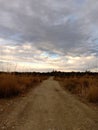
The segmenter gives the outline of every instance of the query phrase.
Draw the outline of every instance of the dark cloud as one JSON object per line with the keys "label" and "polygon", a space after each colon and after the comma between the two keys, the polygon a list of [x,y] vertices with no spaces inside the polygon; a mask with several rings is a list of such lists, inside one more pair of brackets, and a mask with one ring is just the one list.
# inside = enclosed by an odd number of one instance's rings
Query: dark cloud
{"label": "dark cloud", "polygon": [[[35,0],[0,0],[0,38],[3,39],[8,42],[9,46],[16,46],[15,53],[16,54],[10,54],[17,58],[20,61],[24,61],[25,57],[27,57],[27,62],[29,62],[32,57],[35,62],[40,61],[44,58],[42,57],[38,57],[38,55],[44,54],[44,52],[47,57],[51,57],[57,56],[62,57],[69,55],[74,57],[75,56],[81,56],[79,57],[86,56],[91,56],[94,54],[97,60],[98,52],[98,47],[97,40],[93,40],[98,38],[98,23],[97,14],[98,10],[97,8],[98,4],[97,0],[91,1],[93,0],[41,0],[43,1]],[[26,44],[26,46],[28,42],[30,44],[31,50],[27,50],[22,47]],[[8,52],[2,54],[7,55]],[[32,48],[35,47],[35,52]],[[52,61],[48,58],[47,58],[47,62],[48,60]],[[4,50],[3,47],[1,52]]]}

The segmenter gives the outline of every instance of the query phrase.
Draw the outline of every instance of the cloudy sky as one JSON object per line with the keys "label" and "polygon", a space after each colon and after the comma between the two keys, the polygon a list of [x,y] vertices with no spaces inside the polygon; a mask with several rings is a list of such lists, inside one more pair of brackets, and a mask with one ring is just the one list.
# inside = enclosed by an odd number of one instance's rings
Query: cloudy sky
{"label": "cloudy sky", "polygon": [[86,71],[84,70],[98,71],[98,0],[0,0],[0,70],[11,71],[50,71],[54,70],[67,71]]}

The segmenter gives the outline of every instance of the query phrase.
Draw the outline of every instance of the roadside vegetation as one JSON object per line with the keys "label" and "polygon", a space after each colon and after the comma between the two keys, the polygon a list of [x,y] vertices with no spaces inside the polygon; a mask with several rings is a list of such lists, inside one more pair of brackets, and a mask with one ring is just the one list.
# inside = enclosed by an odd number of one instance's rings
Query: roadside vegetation
{"label": "roadside vegetation", "polygon": [[77,73],[79,74],[74,73],[70,73],[70,75],[63,75],[61,74],[63,73],[59,74],[57,77],[56,74],[54,79],[58,81],[59,81],[60,85],[65,89],[71,93],[76,95],[80,97],[81,99],[85,99],[90,102],[97,103],[98,103],[98,75],[96,72],[95,74],[89,73],[83,73],[85,74]]}
{"label": "roadside vegetation", "polygon": [[33,88],[44,80],[47,79],[47,76],[38,74],[34,74],[18,73],[0,73],[0,98],[14,97],[15,96],[24,94],[26,92],[31,88]]}
{"label": "roadside vegetation", "polygon": [[54,72],[42,73],[16,73],[7,73],[1,72],[0,75],[0,98],[14,97],[14,96],[26,94],[25,93],[31,89],[29,88],[34,88],[35,86],[39,84],[44,80],[45,80],[50,76],[54,76],[54,79],[58,81],[59,81],[60,85],[65,89],[71,93],[76,95],[80,97],[81,99],[85,99],[89,101],[89,102],[98,103],[98,73],[86,72],[68,72],[60,72],[52,71]]}

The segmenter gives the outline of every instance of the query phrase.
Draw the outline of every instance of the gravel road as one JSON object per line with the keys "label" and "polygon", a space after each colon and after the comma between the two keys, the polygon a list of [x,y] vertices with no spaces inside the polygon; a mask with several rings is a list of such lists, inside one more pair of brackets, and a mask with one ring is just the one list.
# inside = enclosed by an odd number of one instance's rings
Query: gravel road
{"label": "gravel road", "polygon": [[34,89],[31,89],[31,90],[26,96],[8,100],[0,100],[0,130],[98,130],[98,111],[91,108],[85,104],[84,104],[71,95],[65,91],[60,86],[58,82],[53,80],[53,78],[48,78],[50,79],[46,80],[40,85]]}

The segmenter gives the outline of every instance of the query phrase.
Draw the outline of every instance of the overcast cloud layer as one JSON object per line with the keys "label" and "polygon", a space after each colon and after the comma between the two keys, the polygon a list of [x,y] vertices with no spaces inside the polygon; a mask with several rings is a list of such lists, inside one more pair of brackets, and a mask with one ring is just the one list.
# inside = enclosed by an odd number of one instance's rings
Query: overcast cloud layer
{"label": "overcast cloud layer", "polygon": [[31,71],[50,71],[54,69],[64,71],[84,71],[88,69],[92,71],[98,71],[98,0],[0,0],[0,70],[4,70]]}

